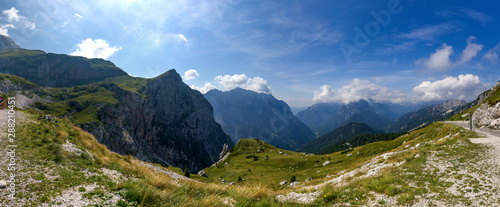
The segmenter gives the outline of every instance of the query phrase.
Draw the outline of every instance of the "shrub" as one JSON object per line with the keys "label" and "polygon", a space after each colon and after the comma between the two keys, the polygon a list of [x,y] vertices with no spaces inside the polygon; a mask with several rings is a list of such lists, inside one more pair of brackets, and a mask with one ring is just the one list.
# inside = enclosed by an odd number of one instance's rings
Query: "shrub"
{"label": "shrub", "polygon": [[189,177],[190,177],[190,173],[188,169],[189,168],[185,168],[184,172],[184,176]]}
{"label": "shrub", "polygon": [[293,174],[290,179],[290,183],[291,183],[295,182],[296,178],[295,174],[294,176]]}

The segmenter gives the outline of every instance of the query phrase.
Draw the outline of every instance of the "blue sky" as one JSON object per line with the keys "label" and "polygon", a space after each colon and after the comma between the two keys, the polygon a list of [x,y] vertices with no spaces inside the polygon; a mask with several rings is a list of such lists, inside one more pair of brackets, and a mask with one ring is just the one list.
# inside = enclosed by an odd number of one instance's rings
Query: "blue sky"
{"label": "blue sky", "polygon": [[224,90],[240,87],[260,92],[270,93],[292,106],[307,106],[319,102],[348,102],[363,99],[370,99],[380,102],[412,103],[424,101],[442,101],[450,99],[473,99],[479,93],[495,84],[499,79],[500,25],[498,12],[500,1],[408,1],[404,0],[358,1],[291,1],[216,0],[144,1],[138,0],[36,1],[32,0],[14,1],[1,0],[0,12],[0,34],[8,35],[24,48],[39,49],[50,52],[108,59],[133,76],[154,77],[174,67],[182,76],[187,84],[203,92],[214,87]]}

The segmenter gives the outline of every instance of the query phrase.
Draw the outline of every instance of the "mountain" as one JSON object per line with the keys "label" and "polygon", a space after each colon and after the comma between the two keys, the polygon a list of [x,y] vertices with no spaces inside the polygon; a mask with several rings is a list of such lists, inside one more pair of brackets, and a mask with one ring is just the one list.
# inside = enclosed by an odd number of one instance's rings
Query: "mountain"
{"label": "mountain", "polygon": [[372,128],[378,130],[384,130],[398,117],[411,110],[410,107],[396,104],[385,104],[373,102],[369,102],[365,100],[361,100],[356,102],[352,102],[344,105],[337,103],[318,103],[297,114],[297,117],[303,121],[308,126],[319,136],[323,135],[330,132],[338,127],[350,122],[366,123]]}
{"label": "mountain", "polygon": [[308,143],[302,147],[297,150],[312,153],[316,153],[320,152],[324,148],[329,146],[337,142],[341,141],[346,140],[352,137],[363,134],[376,133],[380,133],[380,131],[376,131],[366,124],[360,123],[351,122],[340,127]]}
{"label": "mountain", "polygon": [[363,134],[352,137],[348,139],[334,142],[334,143],[322,148],[321,150],[317,151],[317,154],[328,154],[344,150],[347,150],[341,153],[343,154],[350,151],[350,149],[360,146],[362,146],[370,143],[382,141],[388,141],[393,140],[399,137],[405,133],[388,133],[390,134],[381,133],[375,134],[371,133],[367,133],[369,134]]}
{"label": "mountain", "polygon": [[230,91],[224,92],[217,90],[212,90],[205,94],[205,98],[210,102],[214,109],[214,116],[216,121],[221,125],[223,129],[232,139],[235,143],[241,138],[257,138],[273,145],[278,145],[282,148],[287,149],[296,149],[313,139],[315,136],[311,130],[296,117],[291,111],[289,106],[283,101],[278,100],[270,94],[259,93],[239,88]]}
{"label": "mountain", "polygon": [[395,123],[388,127],[386,131],[391,132],[402,132],[414,129],[424,124],[427,124],[432,122],[441,120],[445,120],[452,115],[454,110],[468,103],[464,101],[455,100],[451,100],[442,103],[429,106],[427,106],[414,112],[410,112],[404,115],[398,119]]}
{"label": "mountain", "polygon": [[9,37],[8,36],[0,35],[0,51],[2,51],[8,49],[18,49],[21,47]]}
{"label": "mountain", "polygon": [[[15,89],[30,87],[34,83],[42,87],[31,91],[38,101],[32,105],[46,113],[60,117],[67,117],[75,124],[94,135],[99,142],[107,146],[110,150],[125,155],[132,155],[139,159],[168,166],[187,168],[193,171],[199,170],[210,165],[218,160],[225,143],[230,147],[234,146],[232,140],[224,132],[219,124],[214,120],[212,107],[199,91],[193,90],[183,82],[181,77],[175,70],[171,70],[153,79],[136,78],[129,76],[111,62],[98,59],[90,59],[53,54],[47,54],[40,51],[24,50],[7,50],[0,53],[0,71],[18,75],[23,78],[12,75],[1,75],[6,80],[0,81],[0,91],[11,91]],[[14,87],[16,82],[21,82],[23,86]],[[71,87],[52,87],[55,86],[70,86],[79,85]]]}
{"label": "mountain", "polygon": [[8,49],[0,52],[0,73],[16,75],[24,78],[40,86],[55,87],[66,87],[98,82],[110,77],[123,76],[129,76],[126,72],[115,66],[112,62],[101,59],[89,59],[81,57],[49,53],[37,50],[15,49]]}

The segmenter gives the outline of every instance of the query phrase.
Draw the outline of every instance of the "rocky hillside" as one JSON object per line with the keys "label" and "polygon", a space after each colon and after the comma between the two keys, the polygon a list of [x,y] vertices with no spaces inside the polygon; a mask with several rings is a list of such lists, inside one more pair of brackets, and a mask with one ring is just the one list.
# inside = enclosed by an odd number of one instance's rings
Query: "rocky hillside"
{"label": "rocky hillside", "polygon": [[40,86],[57,87],[63,87],[80,85],[98,82],[110,77],[123,76],[127,76],[128,74],[114,65],[112,62],[101,59],[89,59],[82,57],[78,57],[58,54],[46,53],[42,51],[35,50],[15,49],[8,49],[0,52],[0,73],[16,75],[24,78]]}
{"label": "rocky hillside", "polygon": [[273,145],[279,145],[281,148],[293,150],[298,148],[316,137],[310,129],[297,118],[291,111],[289,106],[284,102],[278,100],[269,94],[259,93],[239,88],[233,90],[225,92],[217,90],[210,91],[204,95],[214,108],[214,115],[215,119],[222,127],[225,132],[232,138],[235,143],[241,138],[257,138],[265,141]]}
{"label": "rocky hillside", "polygon": [[18,49],[21,47],[9,37],[2,35],[0,35],[0,51],[2,51],[8,49]]}
{"label": "rocky hillside", "polygon": [[401,117],[385,131],[396,133],[411,130],[420,126],[431,123],[435,121],[443,121],[455,114],[454,110],[462,107],[468,103],[464,101],[455,100],[451,100],[445,102],[425,107],[414,112],[407,113]]}

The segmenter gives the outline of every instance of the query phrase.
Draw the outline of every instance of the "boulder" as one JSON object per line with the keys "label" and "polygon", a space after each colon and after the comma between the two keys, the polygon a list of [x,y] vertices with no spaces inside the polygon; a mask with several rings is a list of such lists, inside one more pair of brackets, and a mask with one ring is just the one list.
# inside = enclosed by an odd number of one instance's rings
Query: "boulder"
{"label": "boulder", "polygon": [[205,170],[202,170],[197,173],[199,176],[206,177],[208,178],[207,174],[203,171]]}
{"label": "boulder", "polygon": [[287,183],[287,181],[283,181],[278,184],[282,185],[286,185]]}

